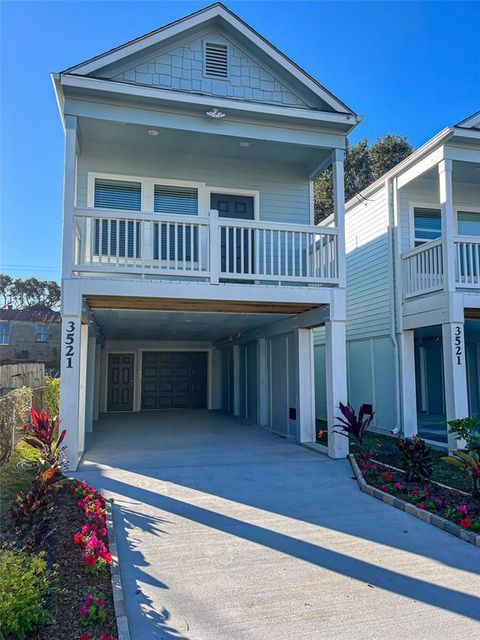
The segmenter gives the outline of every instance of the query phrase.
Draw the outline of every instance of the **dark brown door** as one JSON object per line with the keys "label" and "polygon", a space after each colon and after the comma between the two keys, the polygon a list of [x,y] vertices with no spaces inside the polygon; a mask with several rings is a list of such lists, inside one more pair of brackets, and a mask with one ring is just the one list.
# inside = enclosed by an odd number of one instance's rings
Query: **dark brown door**
{"label": "dark brown door", "polygon": [[133,411],[134,372],[134,354],[109,354],[108,369],[108,388],[107,411]]}
{"label": "dark brown door", "polygon": [[142,358],[142,410],[181,408],[207,408],[207,353],[203,352],[144,352]]}

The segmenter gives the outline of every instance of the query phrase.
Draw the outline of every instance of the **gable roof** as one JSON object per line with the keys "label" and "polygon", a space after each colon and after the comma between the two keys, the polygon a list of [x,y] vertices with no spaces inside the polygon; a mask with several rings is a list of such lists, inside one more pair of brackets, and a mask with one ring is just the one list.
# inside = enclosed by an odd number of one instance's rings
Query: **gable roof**
{"label": "gable roof", "polygon": [[34,305],[34,306],[22,309],[0,309],[0,321],[11,321],[34,322],[52,324],[59,324],[61,321],[61,316],[60,312],[51,310],[49,307],[42,305]]}
{"label": "gable roof", "polygon": [[327,104],[335,111],[340,113],[356,115],[355,113],[309,74],[229,9],[221,3],[217,2],[189,15],[119,46],[71,67],[60,73],[84,76],[94,73],[100,69],[166,40],[171,37],[214,20],[220,20],[245,37],[279,66]]}
{"label": "gable roof", "polygon": [[480,111],[477,112],[463,120],[455,126],[461,128],[476,129],[480,129]]}

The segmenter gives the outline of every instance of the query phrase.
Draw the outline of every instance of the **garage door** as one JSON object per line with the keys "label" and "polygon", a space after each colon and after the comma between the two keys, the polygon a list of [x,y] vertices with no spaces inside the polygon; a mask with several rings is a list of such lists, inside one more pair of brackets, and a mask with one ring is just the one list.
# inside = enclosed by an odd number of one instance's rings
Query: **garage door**
{"label": "garage door", "polygon": [[207,408],[207,352],[144,352],[142,358],[142,408],[147,410],[177,408]]}

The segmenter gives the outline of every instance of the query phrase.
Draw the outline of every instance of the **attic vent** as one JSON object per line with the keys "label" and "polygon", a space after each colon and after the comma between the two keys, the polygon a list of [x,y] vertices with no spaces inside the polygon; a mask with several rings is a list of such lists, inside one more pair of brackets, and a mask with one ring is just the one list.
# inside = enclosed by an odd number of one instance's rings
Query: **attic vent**
{"label": "attic vent", "polygon": [[228,50],[227,45],[211,43],[205,43],[205,75],[210,77],[221,78],[228,78]]}

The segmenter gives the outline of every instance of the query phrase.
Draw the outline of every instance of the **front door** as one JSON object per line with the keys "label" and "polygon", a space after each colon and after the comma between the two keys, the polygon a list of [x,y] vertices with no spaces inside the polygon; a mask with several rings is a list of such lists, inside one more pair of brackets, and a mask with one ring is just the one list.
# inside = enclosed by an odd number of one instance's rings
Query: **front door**
{"label": "front door", "polygon": [[[221,237],[221,271],[224,272],[238,274],[253,272],[253,266],[251,262],[251,258],[254,254],[253,239],[253,233],[249,241],[248,230],[234,229],[232,228],[228,230],[222,228]],[[211,193],[211,209],[218,210],[219,217],[226,218],[254,220],[254,200],[253,196],[246,196],[229,194]]]}
{"label": "front door", "polygon": [[107,411],[133,411],[134,370],[134,354],[109,354],[108,365],[108,388]]}

